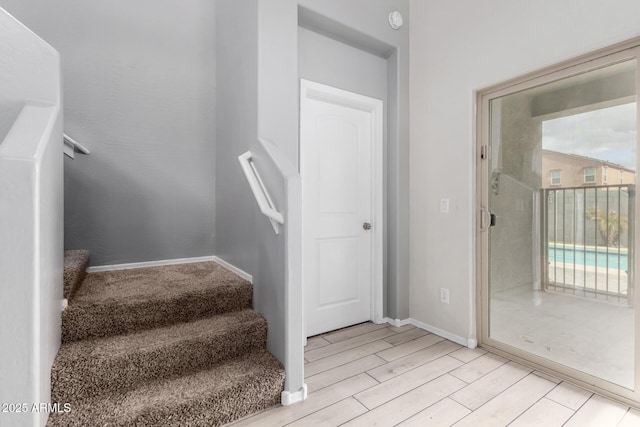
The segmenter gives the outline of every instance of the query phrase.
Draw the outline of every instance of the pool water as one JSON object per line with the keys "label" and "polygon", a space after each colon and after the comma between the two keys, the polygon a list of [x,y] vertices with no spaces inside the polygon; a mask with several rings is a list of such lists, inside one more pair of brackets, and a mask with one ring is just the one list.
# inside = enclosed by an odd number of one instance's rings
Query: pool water
{"label": "pool water", "polygon": [[573,264],[579,265],[594,266],[605,268],[610,268],[624,270],[628,270],[628,257],[627,253],[617,253],[617,248],[610,248],[608,256],[606,250],[601,249],[596,252],[595,250],[584,249],[568,247],[564,248],[560,247],[549,247],[549,262],[555,262]]}

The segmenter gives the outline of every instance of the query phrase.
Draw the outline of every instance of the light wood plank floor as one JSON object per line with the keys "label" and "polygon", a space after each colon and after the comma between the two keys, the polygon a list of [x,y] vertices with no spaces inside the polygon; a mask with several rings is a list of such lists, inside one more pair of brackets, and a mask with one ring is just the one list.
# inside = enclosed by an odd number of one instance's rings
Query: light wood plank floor
{"label": "light wood plank floor", "polygon": [[233,427],[250,426],[457,426],[489,427],[556,426],[640,426],[640,412],[481,349],[470,350],[410,325],[400,327],[366,323],[311,338],[305,350],[305,375],[310,394],[306,401],[286,407],[277,407],[233,423]]}

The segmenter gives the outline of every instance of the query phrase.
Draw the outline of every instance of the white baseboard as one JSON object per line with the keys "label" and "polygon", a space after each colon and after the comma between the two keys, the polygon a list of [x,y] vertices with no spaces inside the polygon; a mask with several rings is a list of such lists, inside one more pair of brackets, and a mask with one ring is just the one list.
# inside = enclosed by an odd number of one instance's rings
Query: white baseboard
{"label": "white baseboard", "polygon": [[419,328],[420,328],[447,339],[451,341],[469,348],[475,348],[477,345],[477,341],[474,339],[467,339],[436,327],[416,320],[414,319],[410,319],[410,323]]}
{"label": "white baseboard", "polygon": [[384,322],[388,323],[395,327],[401,327],[412,323],[410,318],[402,320],[398,319],[393,319],[386,317],[385,316],[384,321]]}
{"label": "white baseboard", "polygon": [[227,262],[216,256],[212,256],[212,260],[221,266],[243,278],[251,283],[253,283],[252,275],[249,274],[235,266]]}
{"label": "white baseboard", "polygon": [[307,396],[307,386],[305,382],[301,389],[295,392],[283,391],[281,394],[281,403],[284,407],[298,402],[306,400]]}
{"label": "white baseboard", "polygon": [[184,258],[152,261],[133,263],[119,264],[99,266],[92,266],[87,269],[87,273],[121,270],[151,267],[171,265],[202,262],[215,261],[214,256],[203,256],[205,257]]}
{"label": "white baseboard", "polygon": [[240,269],[216,256],[204,256],[202,257],[185,258],[162,260],[121,264],[98,266],[92,266],[87,269],[87,273],[100,272],[132,269],[139,268],[143,268],[181,264],[204,262],[215,262],[219,265],[246,280],[253,283],[252,276]]}
{"label": "white baseboard", "polygon": [[462,337],[425,323],[416,320],[411,318],[401,320],[399,319],[393,319],[386,317],[384,321],[392,326],[399,327],[411,324],[417,327],[425,330],[459,344],[472,349],[477,347],[477,339],[467,339]]}

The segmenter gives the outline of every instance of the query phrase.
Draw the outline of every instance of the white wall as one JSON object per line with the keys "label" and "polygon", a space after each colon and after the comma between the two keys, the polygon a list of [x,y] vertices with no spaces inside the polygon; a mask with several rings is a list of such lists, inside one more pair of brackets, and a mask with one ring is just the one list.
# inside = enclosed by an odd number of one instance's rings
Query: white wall
{"label": "white wall", "polygon": [[[411,0],[411,31],[410,70],[411,76],[410,211],[411,317],[420,322],[441,329],[464,339],[475,338],[475,198],[475,117],[475,91],[517,76],[640,34],[640,3],[636,0],[614,0],[605,2],[598,0],[541,0],[533,2],[524,0],[451,1],[441,0]],[[439,199],[445,197],[451,198],[450,214],[439,214]],[[439,290],[442,286],[450,289],[451,305],[439,303]]]}
{"label": "white wall", "polygon": [[50,368],[60,345],[60,314],[62,306],[63,246],[63,175],[61,88],[60,58],[56,51],[0,9],[0,98],[2,102],[0,109],[4,111],[8,104],[11,111],[19,104],[21,111],[0,144],[0,403],[24,403],[28,405],[26,413],[0,413],[0,426],[44,426],[48,414],[30,411],[32,404],[50,402]]}

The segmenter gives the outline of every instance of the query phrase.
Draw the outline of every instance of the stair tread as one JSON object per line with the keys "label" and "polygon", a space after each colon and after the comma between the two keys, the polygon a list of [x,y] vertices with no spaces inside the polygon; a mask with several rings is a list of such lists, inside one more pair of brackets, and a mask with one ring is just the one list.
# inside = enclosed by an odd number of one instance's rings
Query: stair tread
{"label": "stair tread", "polygon": [[284,368],[268,351],[261,349],[221,363],[210,369],[176,378],[148,383],[125,393],[115,393],[74,405],[70,413],[55,413],[50,416],[49,427],[64,426],[103,425],[128,426],[203,426],[220,425],[274,405],[279,401],[284,382]]}
{"label": "stair tread", "polygon": [[59,401],[76,402],[104,394],[109,391],[129,389],[143,382],[155,379],[166,378],[208,368],[223,360],[232,358],[244,353],[266,347],[267,321],[259,314],[250,309],[215,316],[194,321],[122,335],[77,341],[64,344],[59,351],[52,368],[52,396]]}
{"label": "stair tread", "polygon": [[215,287],[220,288],[250,284],[245,280],[214,262],[201,262],[195,263],[162,266],[89,273],[85,279],[83,285],[78,291],[72,305],[95,304],[110,302],[117,302],[125,304],[150,301],[169,298],[190,293],[195,293]]}
{"label": "stair tread", "polygon": [[90,273],[72,301],[62,315],[62,338],[65,343],[78,340],[122,334],[159,327],[178,322],[187,322],[196,319],[249,308],[252,306],[252,284],[213,262],[195,263],[105,272]]}

